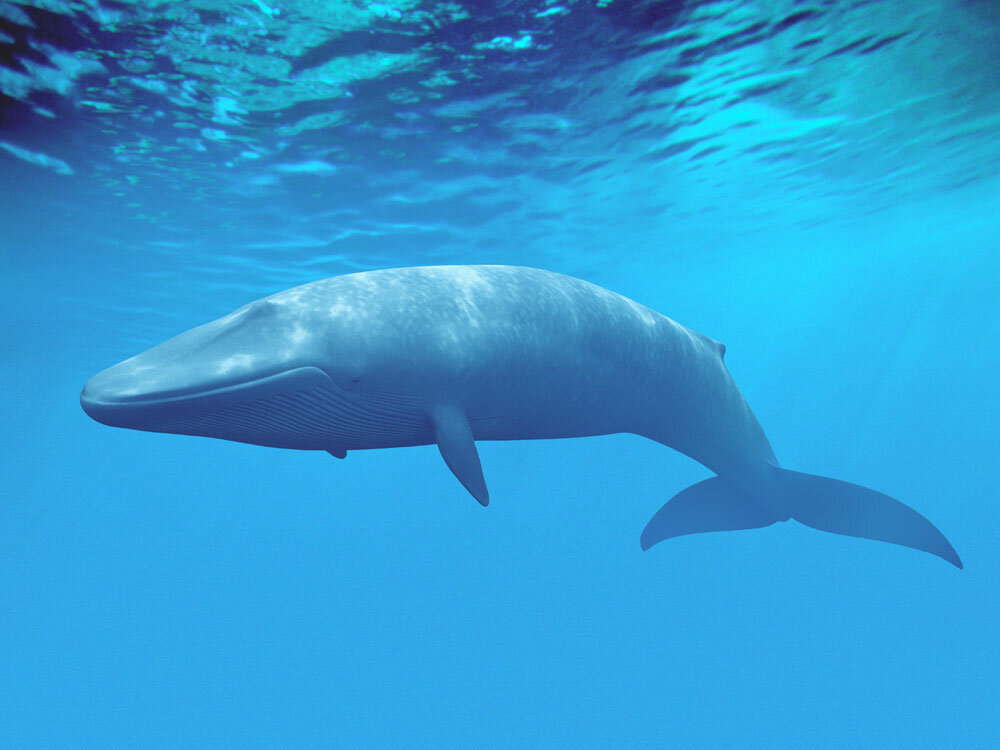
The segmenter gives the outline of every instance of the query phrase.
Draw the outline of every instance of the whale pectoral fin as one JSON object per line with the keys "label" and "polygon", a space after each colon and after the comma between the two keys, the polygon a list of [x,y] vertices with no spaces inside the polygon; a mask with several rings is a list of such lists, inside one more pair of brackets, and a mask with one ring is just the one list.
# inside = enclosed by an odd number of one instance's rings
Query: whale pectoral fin
{"label": "whale pectoral fin", "polygon": [[643,551],[665,539],[684,535],[717,531],[749,529],[765,527],[778,520],[769,511],[745,497],[728,481],[720,477],[713,477],[692,485],[671,498],[650,520],[641,535],[640,542]]}
{"label": "whale pectoral fin", "polygon": [[443,406],[433,409],[432,416],[436,441],[444,461],[463,485],[482,506],[488,505],[489,497],[480,461],[468,420],[462,410],[453,406]]}
{"label": "whale pectoral fin", "polygon": [[341,448],[331,448],[326,451],[338,459],[342,459],[346,458],[347,453],[345,449]]}

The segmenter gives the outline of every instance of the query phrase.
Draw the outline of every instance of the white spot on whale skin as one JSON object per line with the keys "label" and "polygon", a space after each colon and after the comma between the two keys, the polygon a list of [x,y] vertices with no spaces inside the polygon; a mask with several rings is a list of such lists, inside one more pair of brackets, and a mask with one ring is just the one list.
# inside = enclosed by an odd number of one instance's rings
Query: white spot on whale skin
{"label": "white spot on whale skin", "polygon": [[286,360],[292,359],[312,337],[311,332],[301,325],[296,325],[290,333],[288,337],[288,344],[281,353],[282,358]]}
{"label": "white spot on whale skin", "polygon": [[218,366],[216,372],[219,375],[226,375],[236,370],[246,370],[252,367],[255,358],[248,354],[237,354],[229,357],[221,361]]}
{"label": "white spot on whale skin", "polygon": [[652,326],[656,325],[657,317],[655,313],[648,308],[630,299],[626,299],[630,307],[638,319],[648,326]]}
{"label": "white spot on whale skin", "polygon": [[329,307],[329,313],[331,317],[335,319],[340,318],[345,318],[349,319],[355,317],[356,313],[355,307],[341,299],[339,299]]}
{"label": "white spot on whale skin", "polygon": [[296,326],[291,335],[291,343],[297,345],[304,343],[308,339],[309,335],[307,330],[301,326]]}

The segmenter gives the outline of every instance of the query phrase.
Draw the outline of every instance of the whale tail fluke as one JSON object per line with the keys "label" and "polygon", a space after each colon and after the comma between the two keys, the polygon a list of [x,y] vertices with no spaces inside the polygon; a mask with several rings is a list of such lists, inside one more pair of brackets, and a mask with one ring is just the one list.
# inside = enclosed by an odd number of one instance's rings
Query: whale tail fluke
{"label": "whale tail fluke", "polygon": [[963,564],[949,541],[930,521],[908,506],[882,493],[849,482],[775,468],[775,477],[781,492],[791,500],[792,517],[801,523],[816,529],[838,534],[887,542],[931,553],[962,569]]}
{"label": "whale tail fluke", "polygon": [[[882,493],[840,480],[775,468],[772,474],[771,491],[777,495],[774,504],[788,509],[792,518],[812,528],[838,534],[887,542],[931,553],[962,569],[963,565],[951,544],[933,524],[913,509]],[[700,532],[759,528],[779,520],[762,504],[758,504],[721,477],[714,477],[689,487],[674,497],[655,514],[643,531],[640,542],[643,549],[670,537]]]}
{"label": "whale tail fluke", "polygon": [[731,483],[722,477],[716,476],[692,485],[671,498],[651,519],[641,534],[640,543],[643,551],[665,539],[684,535],[707,532],[760,528],[770,525],[778,520],[770,511],[750,501]]}

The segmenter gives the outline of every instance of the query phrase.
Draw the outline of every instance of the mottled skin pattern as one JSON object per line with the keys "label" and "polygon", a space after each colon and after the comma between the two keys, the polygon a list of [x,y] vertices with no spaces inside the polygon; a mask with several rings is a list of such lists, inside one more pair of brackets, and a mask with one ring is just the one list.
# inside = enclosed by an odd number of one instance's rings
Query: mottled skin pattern
{"label": "mottled skin pattern", "polygon": [[[476,439],[560,438],[628,432],[642,435],[672,447],[741,484],[752,482],[763,465],[776,462],[766,437],[723,364],[721,345],[638,303],[580,279],[537,269],[502,266],[444,266],[381,270],[335,277],[300,286],[252,303],[223,318],[180,335],[97,376],[88,386],[115,392],[117,398],[144,399],[205,391],[303,366],[316,366],[363,404],[370,397],[383,401],[399,396],[402,403],[451,404],[465,410]],[[397,441],[335,446],[344,449],[400,446]],[[429,431],[401,444],[434,443]]]}

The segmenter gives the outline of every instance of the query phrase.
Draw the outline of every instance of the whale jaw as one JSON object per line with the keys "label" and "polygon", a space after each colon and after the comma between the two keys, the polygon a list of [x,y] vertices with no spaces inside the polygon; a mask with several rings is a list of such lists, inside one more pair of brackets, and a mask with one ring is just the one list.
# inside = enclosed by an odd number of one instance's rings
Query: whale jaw
{"label": "whale jaw", "polygon": [[101,373],[88,381],[80,395],[81,406],[89,416],[102,424],[139,430],[210,436],[247,442],[239,432],[255,433],[259,436],[268,431],[263,424],[266,413],[276,399],[295,399],[300,393],[334,387],[327,375],[315,367],[303,367],[212,389],[179,391],[141,396],[107,387]]}
{"label": "whale jaw", "polygon": [[90,417],[106,425],[146,431],[203,436],[272,447],[330,451],[336,454],[345,450],[430,444],[434,439],[421,404],[414,399],[363,398],[340,389],[321,369],[309,366],[292,369],[273,375],[206,391],[152,398],[120,397],[87,385],[80,396],[81,406]]}

